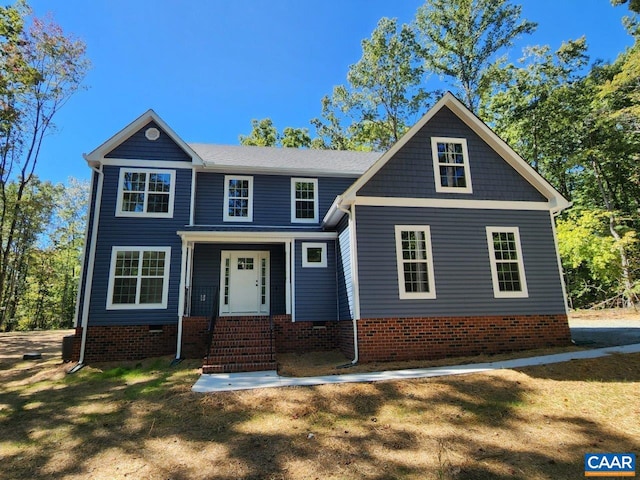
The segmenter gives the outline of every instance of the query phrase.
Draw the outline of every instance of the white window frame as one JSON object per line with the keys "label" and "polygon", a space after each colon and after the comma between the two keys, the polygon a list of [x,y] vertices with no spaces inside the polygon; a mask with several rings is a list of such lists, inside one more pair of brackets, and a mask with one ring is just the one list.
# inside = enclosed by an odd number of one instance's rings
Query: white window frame
{"label": "white window frame", "polygon": [[[226,222],[253,222],[253,176],[231,175],[225,175],[224,180],[223,220]],[[229,215],[229,184],[231,180],[248,180],[248,196],[247,217],[238,217]]]}
{"label": "white window frame", "polygon": [[[494,298],[525,298],[529,297],[526,279],[526,275],[524,266],[523,255],[518,227],[492,226],[486,226],[487,243],[491,270]],[[516,247],[518,271],[520,278],[521,291],[501,291],[499,285],[499,280],[497,266],[498,261],[496,260],[493,239],[493,233],[513,233]]]}
{"label": "white window frame", "polygon": [[[432,137],[431,140],[434,175],[435,185],[436,192],[445,193],[465,193],[470,194],[472,193],[472,189],[467,142],[465,138],[441,137]],[[463,160],[463,164],[455,164],[464,167],[466,187],[456,187],[442,186],[441,182],[440,167],[438,156],[438,143],[454,143],[461,144],[462,148]]]}
{"label": "white window frame", "polygon": [[[399,299],[436,299],[436,294],[433,260],[431,238],[430,231],[430,226],[426,225],[395,225],[396,258],[398,279]],[[407,292],[404,277],[404,266],[405,260],[402,255],[402,231],[417,231],[424,232],[425,236],[426,260],[427,266],[428,282],[429,292]]]}
{"label": "white window frame", "polygon": [[[324,242],[302,242],[302,268],[327,268],[327,244]],[[308,250],[312,248],[321,248],[321,262],[308,262]]]}
{"label": "white window frame", "polygon": [[[115,217],[133,217],[156,218],[173,218],[174,212],[176,174],[176,170],[158,169],[136,168],[121,167],[119,175],[118,192]],[[126,173],[143,173],[147,174],[144,195],[144,207],[142,212],[123,211],[124,181]],[[147,212],[148,200],[149,194],[154,192],[149,192],[149,180],[151,174],[170,174],[170,186],[168,212]]]}
{"label": "white window frame", "polygon": [[[298,178],[291,177],[291,223],[318,223],[319,213],[318,178],[304,178],[296,177]],[[312,183],[314,190],[314,218],[305,219],[307,218],[302,219],[296,217],[296,201],[298,200],[296,197],[296,189],[295,187],[297,182],[306,183]]]}
{"label": "white window frame", "polygon": [[[166,309],[168,301],[169,281],[171,258],[171,247],[145,246],[112,246],[111,259],[107,297],[107,310],[117,310]],[[133,252],[139,252],[141,256],[145,252],[165,252],[165,266],[163,274],[163,283],[162,302],[154,304],[140,304],[140,289],[142,277],[141,268],[138,269],[136,293],[136,303],[130,304],[117,304],[113,303],[113,296],[115,280],[115,273],[117,258],[117,253],[122,251]]]}

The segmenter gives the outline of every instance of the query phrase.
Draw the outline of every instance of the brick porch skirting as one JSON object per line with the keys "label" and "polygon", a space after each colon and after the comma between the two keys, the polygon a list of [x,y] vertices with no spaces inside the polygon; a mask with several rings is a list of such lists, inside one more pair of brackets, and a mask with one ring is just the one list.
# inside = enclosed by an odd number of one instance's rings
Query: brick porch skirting
{"label": "brick porch skirting", "polygon": [[362,319],[358,321],[358,337],[360,362],[436,359],[449,357],[500,353],[548,347],[565,346],[570,344],[571,338],[566,313],[551,315],[535,315],[472,317],[413,318],[390,318]]}

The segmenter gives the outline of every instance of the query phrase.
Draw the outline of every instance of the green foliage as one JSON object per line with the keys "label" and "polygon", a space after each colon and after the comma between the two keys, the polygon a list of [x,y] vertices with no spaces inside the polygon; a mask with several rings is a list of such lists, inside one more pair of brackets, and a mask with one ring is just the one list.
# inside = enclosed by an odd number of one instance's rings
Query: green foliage
{"label": "green foliage", "polygon": [[536,27],[535,23],[521,19],[521,7],[510,3],[509,0],[428,0],[418,10],[415,20],[415,28],[420,37],[421,55],[428,70],[451,79],[459,90],[463,102],[474,112],[478,111],[480,101],[489,92],[496,81],[495,73],[502,60],[498,56],[511,46],[521,35],[533,32]]}
{"label": "green foliage", "polygon": [[283,134],[279,134],[271,119],[267,118],[259,120],[252,119],[252,132],[248,135],[239,135],[240,144],[250,146],[261,146],[272,147],[279,146],[291,148],[309,148],[311,145],[311,139],[307,128],[301,128],[285,127]]}
{"label": "green foliage", "polygon": [[396,142],[427,108],[431,94],[423,87],[425,72],[417,56],[418,47],[414,33],[408,25],[398,26],[396,19],[382,18],[370,38],[362,41],[362,58],[355,64],[350,66],[347,76],[348,84],[334,87],[331,97],[325,97],[322,102],[322,119],[312,119],[319,137],[323,139],[325,149],[387,150]]}

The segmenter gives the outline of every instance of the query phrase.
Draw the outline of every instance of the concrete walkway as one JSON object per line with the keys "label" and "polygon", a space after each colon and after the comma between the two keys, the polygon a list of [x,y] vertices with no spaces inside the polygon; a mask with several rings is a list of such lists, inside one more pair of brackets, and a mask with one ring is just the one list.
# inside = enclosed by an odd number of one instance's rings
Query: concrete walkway
{"label": "concrete walkway", "polygon": [[415,379],[454,375],[477,373],[501,369],[508,369],[564,362],[575,360],[603,357],[612,354],[640,353],[640,342],[636,344],[557,354],[493,362],[452,366],[377,372],[310,377],[281,377],[274,371],[221,374],[203,374],[193,387],[192,391],[203,393],[241,390],[262,388],[301,386],[312,386],[324,384],[330,384]]}

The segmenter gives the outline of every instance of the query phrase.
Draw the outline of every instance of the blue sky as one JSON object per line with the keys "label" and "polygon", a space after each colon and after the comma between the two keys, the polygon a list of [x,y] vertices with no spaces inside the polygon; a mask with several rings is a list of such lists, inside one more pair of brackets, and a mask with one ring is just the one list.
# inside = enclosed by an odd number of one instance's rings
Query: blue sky
{"label": "blue sky", "polygon": [[[70,176],[88,178],[90,172],[82,157],[151,107],[187,142],[238,144],[238,134],[249,134],[251,118],[271,117],[279,130],[287,126],[310,127],[309,120],[320,115],[320,99],[337,84],[344,83],[349,65],[358,61],[361,55],[361,40],[369,37],[381,16],[396,17],[401,22],[410,22],[422,0],[118,0],[31,0],[30,4],[38,17],[50,13],[66,32],[85,41],[92,67],[85,81],[87,89],[76,94],[60,112],[55,120],[59,130],[45,140],[37,171],[41,178],[63,183]],[[521,0],[524,17],[538,23],[537,31],[520,42],[510,56],[517,59],[525,45],[548,44],[555,49],[564,41],[586,35],[591,58],[611,61],[632,42],[621,23],[627,7],[613,8],[608,0]]]}

